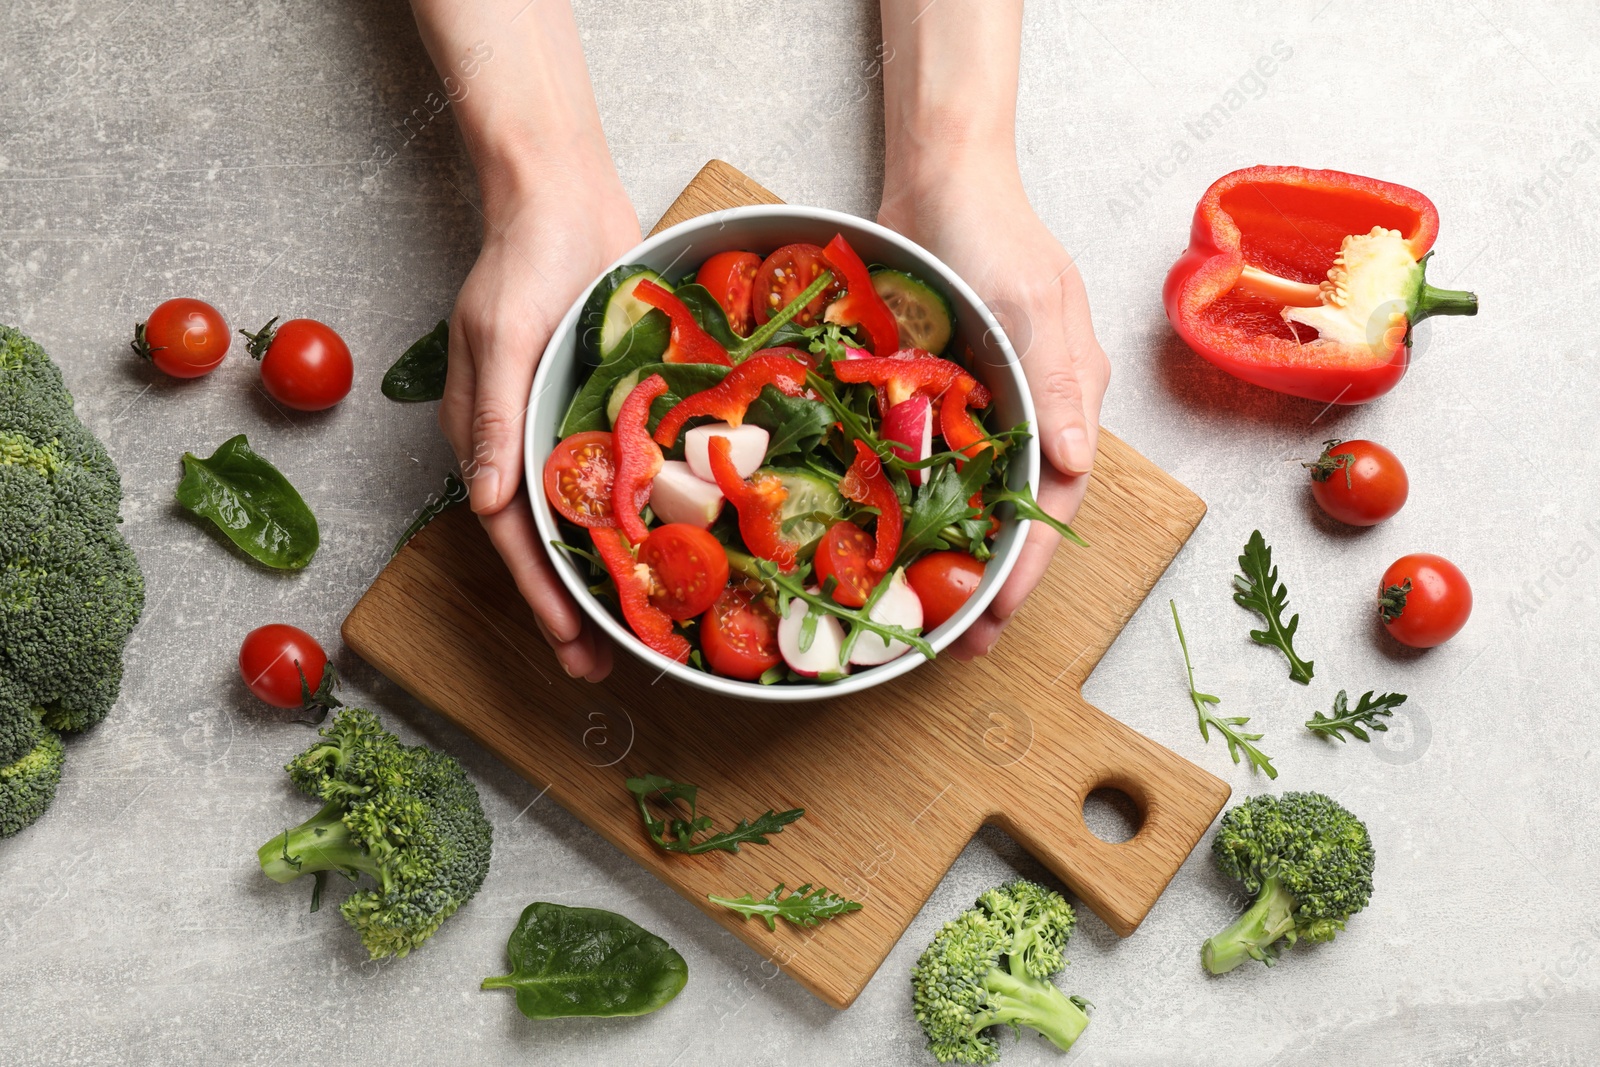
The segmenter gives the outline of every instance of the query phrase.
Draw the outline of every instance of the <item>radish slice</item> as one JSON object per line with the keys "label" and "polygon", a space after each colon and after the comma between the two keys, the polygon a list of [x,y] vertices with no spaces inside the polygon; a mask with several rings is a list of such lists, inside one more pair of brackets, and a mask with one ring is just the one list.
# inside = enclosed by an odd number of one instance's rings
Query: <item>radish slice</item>
{"label": "radish slice", "polygon": [[[835,616],[812,612],[807,604],[797,598],[790,598],[786,615],[780,620],[777,633],[779,650],[785,662],[796,674],[809,678],[828,673],[839,674],[848,673],[848,667],[840,664],[840,656],[845,635],[842,625]],[[807,615],[814,617],[816,625],[809,645],[802,651],[803,631]]]}
{"label": "radish slice", "polygon": [[[921,629],[924,619],[924,611],[920,599],[905,578],[904,568],[899,568],[891,577],[889,586],[867,616],[873,621],[910,629]],[[863,631],[858,634],[850,656],[850,663],[863,666],[872,666],[887,662],[905,653],[911,647],[901,641],[887,641],[879,635],[868,631]]]}
{"label": "radish slice", "polygon": [[650,506],[656,517],[665,523],[682,523],[706,529],[715,521],[724,504],[724,495],[716,485],[696,477],[686,462],[669,460],[663,462],[662,468],[653,481],[650,498]]}
{"label": "radish slice", "polygon": [[685,454],[687,462],[696,477],[708,482],[715,482],[708,456],[708,441],[715,436],[725,437],[730,443],[730,457],[740,477],[747,478],[762,465],[769,440],[768,430],[748,423],[734,428],[723,421],[694,427],[686,432],[685,439]]}
{"label": "radish slice", "polygon": [[844,348],[845,359],[850,360],[870,359],[875,358],[865,349],[846,345]]}
{"label": "radish slice", "polygon": [[[915,395],[889,409],[882,426],[882,437],[892,443],[892,451],[904,461],[921,461],[932,454],[932,404],[926,397]],[[913,486],[925,484],[928,474],[927,468],[912,468],[905,473]]]}

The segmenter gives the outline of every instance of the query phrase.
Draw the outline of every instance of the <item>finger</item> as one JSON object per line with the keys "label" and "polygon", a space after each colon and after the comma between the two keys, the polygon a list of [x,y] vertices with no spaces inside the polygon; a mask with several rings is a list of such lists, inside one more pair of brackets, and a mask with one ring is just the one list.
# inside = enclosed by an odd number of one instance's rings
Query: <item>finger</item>
{"label": "finger", "polygon": [[[506,507],[518,490],[522,472],[522,430],[536,363],[543,346],[544,330],[522,322],[510,324],[503,318],[467,331],[475,360],[475,384],[470,423],[471,452],[467,470],[472,510],[481,515],[493,514]],[[517,313],[507,308],[505,314]]]}
{"label": "finger", "polygon": [[472,405],[475,387],[475,376],[472,352],[467,340],[461,313],[452,314],[449,328],[447,373],[445,386],[438,413],[439,424],[459,463],[464,466],[471,453],[471,438],[470,434]]}
{"label": "finger", "polygon": [[990,612],[986,611],[955,641],[945,650],[957,659],[964,662],[988,654],[998,640],[1006,624],[1005,620],[997,618]]}
{"label": "finger", "polygon": [[1024,366],[1034,398],[1040,426],[1040,443],[1047,462],[1065,474],[1084,474],[1092,468],[1097,441],[1099,414],[1110,373],[1109,361],[1095,339],[1085,292],[1075,269],[1069,269],[1058,281],[1061,302],[1056,314],[1049,317]]}
{"label": "finger", "polygon": [[593,635],[593,667],[585,676],[589,682],[599,682],[608,676],[613,666],[613,643],[591,622],[586,622],[586,627]]}
{"label": "finger", "polygon": [[[480,516],[480,520],[510,572],[520,593],[558,646],[576,642],[583,628],[583,619],[578,607],[562,585],[549,558],[540,542],[525,493],[518,492],[511,505],[494,514]],[[585,660],[585,674],[593,667]]]}

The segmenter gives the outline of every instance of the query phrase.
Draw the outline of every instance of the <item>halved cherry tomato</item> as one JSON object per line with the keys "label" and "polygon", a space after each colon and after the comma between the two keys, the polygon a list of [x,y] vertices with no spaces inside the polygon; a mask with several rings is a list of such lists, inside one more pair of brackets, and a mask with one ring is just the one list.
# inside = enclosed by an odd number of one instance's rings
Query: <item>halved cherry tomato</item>
{"label": "halved cherry tomato", "polygon": [[591,531],[592,542],[615,587],[618,605],[630,629],[650,649],[679,662],[687,662],[691,649],[688,640],[675,629],[673,620],[650,600],[651,590],[643,569],[637,566],[637,561],[624,536],[616,529],[596,528]]}
{"label": "halved cherry tomato", "polygon": [[152,361],[159,370],[172,377],[190,379],[208,374],[222,362],[231,343],[229,327],[218,310],[206,302],[190,298],[174,298],[159,304],[145,322],[137,324],[132,348],[139,355]]}
{"label": "halved cherry tomato", "polygon": [[1325,443],[1323,453],[1315,463],[1305,465],[1311,470],[1313,497],[1325,513],[1338,521],[1355,526],[1371,526],[1392,517],[1402,508],[1408,497],[1409,483],[1405,469],[1396,455],[1385,447],[1369,440],[1331,441]]}
{"label": "halved cherry tomato", "polygon": [[[766,323],[771,316],[794,300],[830,266],[821,248],[813,244],[797,243],[780,247],[763,261],[753,281],[752,307],[754,320],[758,326]],[[843,292],[843,284],[837,278],[796,314],[792,321],[799,326],[815,325],[827,306]]]}
{"label": "halved cherry tomato", "polygon": [[695,275],[695,281],[710,291],[727,316],[729,325],[739,336],[748,336],[754,328],[752,301],[753,283],[762,261],[760,257],[750,252],[732,250],[714,255],[705,261]]}
{"label": "halved cherry tomato", "polygon": [[1380,616],[1388,633],[1401,643],[1415,648],[1429,648],[1444,643],[1460,631],[1469,618],[1472,607],[1472,593],[1466,577],[1454,564],[1440,556],[1426,553],[1403,556],[1385,571],[1380,584]]}
{"label": "halved cherry tomato", "polygon": [[906,580],[922,602],[924,619],[923,628],[925,633],[943,624],[967,602],[981,581],[985,565],[968,553],[956,550],[927,553],[906,569]]}
{"label": "halved cherry tomato", "polygon": [[841,521],[830,527],[819,542],[814,560],[817,583],[825,588],[830,577],[837,581],[831,595],[837,603],[849,607],[862,607],[882,576],[882,572],[874,572],[870,566],[875,544],[873,537],[852,522]]}
{"label": "halved cherry tomato", "polygon": [[242,677],[253,694],[270,705],[282,708],[299,708],[306,702],[301,680],[303,672],[306,689],[314,694],[321,684],[328,659],[320,644],[307,632],[288,624],[268,624],[251,631],[243,641],[239,654],[239,666]]}
{"label": "halved cherry tomato", "polygon": [[697,617],[711,607],[727,584],[729,565],[725,549],[708,531],[683,523],[670,523],[654,528],[644,540],[637,558],[651,570],[653,578],[650,594],[650,601],[676,621]]}
{"label": "halved cherry tomato", "polygon": [[260,362],[263,389],[273,398],[291,408],[304,411],[324,410],[338,403],[349,393],[353,379],[353,361],[347,345],[331,327],[312,319],[292,319],[277,326],[275,317],[256,333],[240,330],[249,341],[248,352]]}
{"label": "halved cherry tomato", "polygon": [[702,653],[708,666],[717,674],[741,680],[755,680],[782,661],[777,640],[778,619],[773,610],[757,595],[740,586],[731,586],[726,588],[700,621],[700,633]]}
{"label": "halved cherry tomato", "polygon": [[589,431],[572,435],[558,443],[544,465],[543,484],[547,500],[567,520],[583,527],[615,527],[612,501],[615,466],[612,435],[604,431]]}

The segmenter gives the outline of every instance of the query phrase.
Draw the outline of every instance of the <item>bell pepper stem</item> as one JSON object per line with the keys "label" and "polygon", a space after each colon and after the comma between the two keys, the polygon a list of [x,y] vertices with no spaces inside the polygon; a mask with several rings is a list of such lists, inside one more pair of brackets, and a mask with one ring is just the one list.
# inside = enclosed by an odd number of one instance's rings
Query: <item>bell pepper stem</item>
{"label": "bell pepper stem", "polygon": [[1410,319],[1414,323],[1435,315],[1477,315],[1478,301],[1474,293],[1460,290],[1441,289],[1424,282],[1416,300],[1415,311]]}

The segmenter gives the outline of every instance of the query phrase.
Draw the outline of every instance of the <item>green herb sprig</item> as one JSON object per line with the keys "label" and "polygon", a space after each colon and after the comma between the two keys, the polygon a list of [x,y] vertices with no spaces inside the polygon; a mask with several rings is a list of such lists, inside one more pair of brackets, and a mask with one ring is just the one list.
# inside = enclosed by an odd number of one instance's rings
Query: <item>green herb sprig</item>
{"label": "green herb sprig", "polygon": [[1264,734],[1244,732],[1241,728],[1248,724],[1249,718],[1244,716],[1226,717],[1218,715],[1212,708],[1220,703],[1220,697],[1198,691],[1195,683],[1193,669],[1185,637],[1174,601],[1168,600],[1183,654],[1188,675],[1188,684],[1192,703],[1197,713],[1199,730],[1204,740],[1209,743],[1209,729],[1214,727],[1226,739],[1233,762],[1239,764],[1241,752],[1247,757],[1252,767],[1262,769],[1270,779],[1276,779],[1278,772],[1272,765],[1269,757],[1258,749],[1252,742],[1261,740]]}

